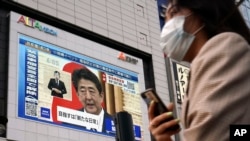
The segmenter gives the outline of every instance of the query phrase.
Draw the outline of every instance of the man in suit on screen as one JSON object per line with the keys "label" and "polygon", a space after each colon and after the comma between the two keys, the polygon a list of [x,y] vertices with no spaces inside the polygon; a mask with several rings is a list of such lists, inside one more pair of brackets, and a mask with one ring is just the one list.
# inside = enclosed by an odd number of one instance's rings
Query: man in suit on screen
{"label": "man in suit on screen", "polygon": [[51,78],[48,84],[48,87],[51,91],[51,96],[55,96],[58,97],[63,98],[63,94],[66,94],[67,93],[66,88],[64,82],[60,80],[60,73],[58,71],[54,71],[54,77],[56,78]]}
{"label": "man in suit on screen", "polygon": [[108,129],[109,131],[107,123],[112,121],[113,119],[111,115],[110,115],[103,109],[102,104],[104,97],[104,92],[103,92],[101,84],[98,78],[94,73],[89,70],[85,68],[75,70],[72,74],[72,81],[77,94],[79,100],[82,104],[84,107],[80,109],[79,110],[83,112],[87,115],[95,117],[96,123],[98,123],[98,127],[94,128],[90,126],[86,125],[86,130],[91,130],[97,132],[108,133],[109,135]]}

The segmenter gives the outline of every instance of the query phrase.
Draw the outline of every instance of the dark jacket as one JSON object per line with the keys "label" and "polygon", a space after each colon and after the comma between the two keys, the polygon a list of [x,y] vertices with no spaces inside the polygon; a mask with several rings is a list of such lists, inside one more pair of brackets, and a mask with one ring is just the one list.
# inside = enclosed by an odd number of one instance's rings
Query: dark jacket
{"label": "dark jacket", "polygon": [[[67,92],[63,81],[59,80],[59,86],[57,83],[55,79],[53,78],[51,78],[49,82],[48,87],[51,91],[51,96],[56,96],[62,98],[63,98],[63,94],[66,94]],[[61,91],[61,93],[57,93],[54,91],[52,91],[52,88],[55,88]]]}
{"label": "dark jacket", "polygon": [[[105,120],[109,120],[113,121],[113,117],[104,110],[104,115],[102,129],[102,133],[111,134],[106,131],[107,126]],[[78,111],[84,111],[84,108],[83,108]],[[97,131],[96,130],[96,132],[97,132]]]}

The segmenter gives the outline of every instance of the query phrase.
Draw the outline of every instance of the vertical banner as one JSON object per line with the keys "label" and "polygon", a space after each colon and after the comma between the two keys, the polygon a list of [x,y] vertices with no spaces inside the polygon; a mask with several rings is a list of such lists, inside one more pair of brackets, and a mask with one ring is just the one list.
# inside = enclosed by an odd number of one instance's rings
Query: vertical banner
{"label": "vertical banner", "polygon": [[[168,76],[171,76],[169,77],[168,78],[169,89],[170,97],[171,101],[175,104],[174,115],[175,117],[180,118],[182,109],[181,110],[182,103],[187,92],[188,83],[189,77],[189,73],[190,69],[188,64],[185,64],[174,60],[170,58],[166,58],[165,63],[166,61],[166,68]],[[175,139],[177,141],[181,141],[181,136],[177,135],[176,134]],[[181,131],[180,134],[182,134]]]}
{"label": "vertical banner", "polygon": [[73,52],[34,38],[20,34],[19,33],[18,40],[19,55],[18,94],[18,117],[29,119],[35,121],[44,122],[52,124],[80,130],[110,136],[115,136],[115,126],[113,120],[113,115],[116,113],[124,110],[128,112],[132,115],[134,126],[135,140],[141,140],[141,134],[142,118],[138,80],[138,74],[134,72],[124,69],[108,63]]}
{"label": "vertical banner", "polygon": [[181,63],[169,58],[166,58],[166,62],[167,74],[170,76],[168,81],[170,88],[170,96],[172,99],[177,105],[181,105],[187,92],[188,83],[189,77],[190,68],[189,68],[188,64]]}
{"label": "vertical banner", "polygon": [[172,70],[174,75],[173,76],[176,93],[176,99],[177,103],[182,104],[182,103],[184,99],[184,97],[187,92],[188,81],[189,75],[189,68],[186,66],[185,66],[182,64],[174,62],[172,62]]}

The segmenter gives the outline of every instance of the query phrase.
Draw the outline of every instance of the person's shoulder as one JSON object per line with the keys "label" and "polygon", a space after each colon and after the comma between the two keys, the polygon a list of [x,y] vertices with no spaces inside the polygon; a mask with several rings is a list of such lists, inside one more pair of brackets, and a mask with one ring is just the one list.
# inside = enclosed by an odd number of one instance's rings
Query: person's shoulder
{"label": "person's shoulder", "polygon": [[237,60],[242,60],[249,59],[250,51],[250,47],[247,41],[240,35],[236,33],[230,32],[225,32],[217,35],[209,39],[202,47],[197,55],[192,62],[192,67],[197,66],[199,69],[202,65],[214,65],[219,64],[220,66],[222,62],[231,62]]}
{"label": "person's shoulder", "polygon": [[220,39],[228,38],[233,39],[235,39],[246,40],[243,38],[244,37],[239,34],[234,32],[223,32],[219,34],[218,34],[211,38],[211,40]]}
{"label": "person's shoulder", "polygon": [[225,32],[214,36],[205,43],[201,49],[198,55],[201,56],[205,55],[206,54],[215,55],[220,53],[237,52],[243,52],[247,51],[248,52],[250,51],[250,47],[247,41],[240,35],[236,33],[232,32]]}
{"label": "person's shoulder", "polygon": [[105,118],[109,118],[112,119],[114,117],[108,113],[106,113],[108,112],[104,110],[104,116]]}
{"label": "person's shoulder", "polygon": [[221,33],[217,35],[216,35],[207,41],[207,42],[204,46],[204,47],[209,46],[217,46],[228,47],[232,47],[234,45],[241,46],[247,48],[249,48],[249,44],[248,43],[240,34],[233,32],[225,32]]}

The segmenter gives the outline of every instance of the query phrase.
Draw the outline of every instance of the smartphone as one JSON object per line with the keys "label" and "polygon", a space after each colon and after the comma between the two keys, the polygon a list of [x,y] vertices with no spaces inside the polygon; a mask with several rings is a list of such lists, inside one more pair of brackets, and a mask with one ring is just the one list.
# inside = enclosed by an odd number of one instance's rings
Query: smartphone
{"label": "smartphone", "polygon": [[[154,116],[157,116],[163,113],[169,112],[169,111],[165,105],[156,92],[153,88],[148,88],[150,89],[147,89],[141,93],[141,96],[143,100],[144,100],[148,107],[149,107],[151,101],[152,101],[153,99],[156,104],[154,111]],[[175,126],[174,125],[171,129],[170,127],[171,130],[176,130],[180,128],[179,124]],[[173,117],[170,118],[165,121],[162,122],[168,122],[166,121],[172,120],[175,118]]]}

